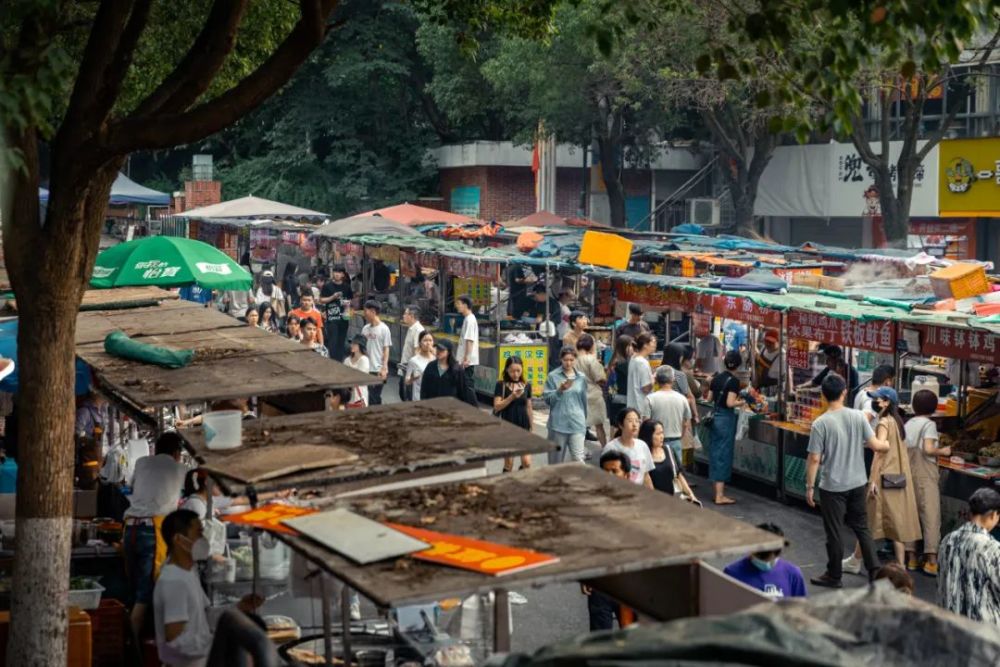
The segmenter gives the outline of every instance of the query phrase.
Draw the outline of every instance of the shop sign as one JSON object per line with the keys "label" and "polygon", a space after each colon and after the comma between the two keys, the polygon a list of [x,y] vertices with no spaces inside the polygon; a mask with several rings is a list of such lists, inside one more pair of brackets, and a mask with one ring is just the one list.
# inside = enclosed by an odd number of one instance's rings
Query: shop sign
{"label": "shop sign", "polygon": [[937,356],[952,359],[983,362],[993,364],[1000,364],[1000,336],[985,332],[967,329],[931,326],[921,326],[920,353],[925,356]]}
{"label": "shop sign", "polygon": [[869,321],[837,318],[811,312],[793,310],[788,313],[787,324],[787,335],[791,338],[800,338],[812,341],[891,354],[895,352],[895,328],[890,320],[873,320]]}
{"label": "shop sign", "polygon": [[264,263],[272,263],[276,261],[278,241],[276,234],[269,230],[251,229],[249,237],[251,260]]}
{"label": "shop sign", "polygon": [[940,217],[960,217],[965,216],[988,217],[1000,216],[1000,138],[946,140],[940,143],[939,198]]}
{"label": "shop sign", "polygon": [[374,260],[379,260],[390,264],[397,265],[400,260],[400,249],[394,246],[389,246],[370,246],[366,247],[366,258]]}
{"label": "shop sign", "polygon": [[748,298],[728,295],[691,292],[688,295],[690,311],[697,313],[704,313],[749,324],[754,326],[776,328],[781,327],[781,311],[761,307]]}
{"label": "shop sign", "polygon": [[790,368],[803,369],[809,369],[811,366],[809,358],[809,340],[795,338],[789,342],[787,353],[788,365]]}
{"label": "shop sign", "polygon": [[544,344],[539,345],[500,345],[500,360],[497,380],[502,379],[504,367],[507,359],[513,356],[518,356],[522,359],[524,377],[527,383],[531,385],[532,396],[536,398],[541,397],[547,377],[548,367],[548,347]]}
{"label": "shop sign", "polygon": [[449,274],[454,277],[473,278],[482,278],[489,281],[494,284],[499,282],[499,264],[495,262],[487,262],[469,259],[463,259],[447,258],[447,262],[446,267]]}
{"label": "shop sign", "polygon": [[616,297],[618,301],[632,303],[636,303],[656,308],[683,307],[685,303],[684,294],[676,289],[650,284],[638,284],[621,281],[616,281]]}

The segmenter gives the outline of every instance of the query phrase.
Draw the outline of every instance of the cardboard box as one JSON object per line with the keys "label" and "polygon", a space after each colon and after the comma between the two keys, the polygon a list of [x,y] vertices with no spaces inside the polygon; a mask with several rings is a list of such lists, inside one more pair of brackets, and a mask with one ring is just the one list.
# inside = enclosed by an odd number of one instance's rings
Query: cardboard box
{"label": "cardboard box", "polygon": [[929,276],[934,295],[942,299],[952,298],[962,299],[980,295],[990,291],[990,285],[982,265],[969,263],[957,263],[936,271]]}

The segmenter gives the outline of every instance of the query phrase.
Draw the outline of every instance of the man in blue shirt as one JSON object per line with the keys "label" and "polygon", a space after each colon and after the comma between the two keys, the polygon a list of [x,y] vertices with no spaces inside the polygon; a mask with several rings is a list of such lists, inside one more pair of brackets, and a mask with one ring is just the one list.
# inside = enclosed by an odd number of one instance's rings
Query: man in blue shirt
{"label": "man in blue shirt", "polygon": [[[751,587],[761,591],[767,596],[775,600],[779,600],[788,597],[807,597],[803,574],[798,566],[779,558],[781,549],[773,551],[754,553],[727,566],[724,570],[725,574]],[[763,523],[756,527],[784,537],[783,529],[772,523]]]}

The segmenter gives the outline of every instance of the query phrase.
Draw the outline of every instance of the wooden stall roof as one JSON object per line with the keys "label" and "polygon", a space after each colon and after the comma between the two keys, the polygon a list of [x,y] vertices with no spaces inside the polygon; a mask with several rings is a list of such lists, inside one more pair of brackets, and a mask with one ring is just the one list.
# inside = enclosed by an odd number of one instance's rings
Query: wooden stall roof
{"label": "wooden stall roof", "polygon": [[203,468],[225,481],[253,485],[259,490],[341,484],[361,479],[383,477],[430,468],[476,462],[514,455],[547,453],[553,446],[548,441],[453,398],[439,398],[424,401],[375,406],[362,410],[298,414],[243,422],[243,448],[226,451],[208,450],[204,444],[204,433],[201,427],[181,431]]}
{"label": "wooden stall roof", "polygon": [[337,501],[337,505],[373,518],[535,550],[560,557],[557,563],[500,577],[494,577],[405,558],[360,566],[301,536],[275,534],[282,540],[377,603],[389,607],[487,592],[494,589],[524,590],[525,586],[582,580],[685,563],[698,559],[731,556],[782,548],[783,539],[745,523],[608,475],[594,466],[570,464],[533,469],[471,482],[429,486]]}
{"label": "wooden stall roof", "polygon": [[92,289],[85,291],[81,301],[80,310],[96,310],[112,308],[133,308],[141,306],[153,306],[164,301],[179,300],[179,294],[156,286],[143,286],[141,287],[128,287],[104,289]]}
{"label": "wooden stall roof", "polygon": [[102,342],[109,333],[119,329],[131,336],[143,336],[192,332],[229,328],[248,328],[245,323],[215,310],[193,302],[183,300],[163,301],[156,306],[111,310],[92,310],[79,313],[77,317],[76,345]]}
{"label": "wooden stall roof", "polygon": [[195,349],[195,360],[184,368],[170,369],[111,356],[104,351],[103,342],[76,346],[77,355],[92,367],[100,383],[138,406],[159,406],[281,394],[301,393],[369,384],[378,381],[374,376],[352,369],[338,362],[320,357],[313,351],[283,337],[244,326],[236,328],[138,337],[139,340],[178,349]]}

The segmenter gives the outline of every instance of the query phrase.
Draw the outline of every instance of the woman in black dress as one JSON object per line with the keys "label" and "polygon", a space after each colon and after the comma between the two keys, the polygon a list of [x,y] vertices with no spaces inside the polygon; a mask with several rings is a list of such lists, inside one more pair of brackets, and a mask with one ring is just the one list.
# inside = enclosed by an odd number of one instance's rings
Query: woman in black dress
{"label": "woman in black dress", "polygon": [[[512,356],[506,359],[502,379],[496,383],[493,403],[494,413],[502,419],[530,432],[532,428],[533,418],[531,399],[531,385],[525,381],[524,375],[523,362],[519,356]],[[512,472],[514,463],[513,457],[505,457],[503,472]],[[531,468],[531,456],[526,454],[521,456],[521,469]]]}
{"label": "woman in black dress", "polygon": [[452,342],[447,340],[437,340],[435,346],[437,360],[426,366],[421,385],[421,400],[444,396],[450,396],[466,402],[477,408],[478,404],[474,391],[467,383],[464,371],[454,359]]}
{"label": "woman in black dress", "polygon": [[662,425],[659,421],[647,419],[640,426],[638,438],[647,444],[650,450],[655,467],[650,476],[655,489],[674,495],[680,495],[693,502],[699,504],[685,478],[681,469],[680,464],[674,457],[670,448],[665,446],[665,433]]}

